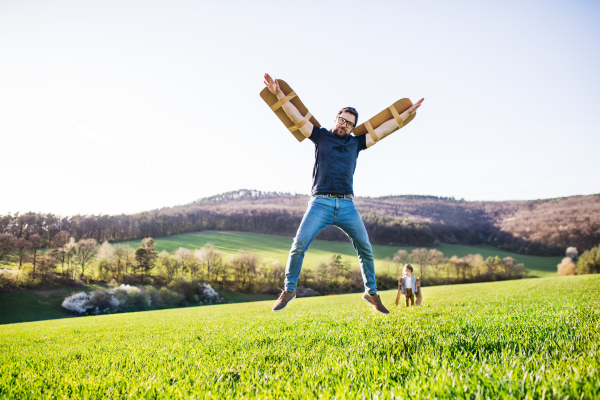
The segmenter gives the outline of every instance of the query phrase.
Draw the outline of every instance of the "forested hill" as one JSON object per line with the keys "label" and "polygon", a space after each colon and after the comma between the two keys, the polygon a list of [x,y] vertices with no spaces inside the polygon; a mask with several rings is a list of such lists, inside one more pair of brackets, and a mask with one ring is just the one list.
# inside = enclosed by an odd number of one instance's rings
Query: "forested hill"
{"label": "forested hill", "polygon": [[[414,196],[356,197],[354,201],[362,217],[372,242],[378,244],[434,246],[439,242],[470,244],[490,244],[506,250],[535,255],[563,255],[566,247],[575,246],[580,251],[586,250],[600,243],[600,195],[592,195],[529,201],[467,201],[431,196]],[[202,230],[229,230],[293,236],[306,209],[309,196],[247,190],[240,190],[202,199],[186,205],[159,209],[132,215],[106,216],[76,216],[64,218],[49,214],[0,215],[0,233],[12,233],[16,236],[23,237],[36,233],[48,242],[62,229],[77,238],[94,238],[98,240],[120,241],[148,237],[157,237]],[[347,240],[340,230],[328,227],[317,238],[328,240]]]}
{"label": "forested hill", "polygon": [[[590,248],[600,243],[600,195],[576,196],[552,199],[524,201],[468,201],[432,196],[404,195],[406,196],[356,197],[354,201],[363,218],[373,242],[380,244],[415,245],[431,245],[438,241],[450,243],[476,244],[487,243],[512,251],[531,254],[563,255],[566,247],[574,246],[581,250]],[[245,215],[252,216],[257,220],[262,216],[270,215],[270,228],[273,233],[293,235],[297,228],[297,222],[285,227],[285,215],[294,215],[299,221],[306,208],[308,196],[246,190],[240,190],[202,199],[186,206],[172,208],[173,211],[193,212],[197,210],[211,211],[216,214]],[[335,228],[323,232],[319,238],[333,240],[344,240],[343,234]]]}

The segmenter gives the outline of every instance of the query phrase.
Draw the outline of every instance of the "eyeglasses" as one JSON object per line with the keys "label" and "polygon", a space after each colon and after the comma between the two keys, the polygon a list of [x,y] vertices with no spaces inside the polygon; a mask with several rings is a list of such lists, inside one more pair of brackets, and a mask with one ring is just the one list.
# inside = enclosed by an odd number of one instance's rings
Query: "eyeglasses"
{"label": "eyeglasses", "polygon": [[340,117],[338,115],[337,120],[340,125],[344,125],[344,122],[348,128],[353,129],[355,126],[355,124],[345,119],[346,118]]}

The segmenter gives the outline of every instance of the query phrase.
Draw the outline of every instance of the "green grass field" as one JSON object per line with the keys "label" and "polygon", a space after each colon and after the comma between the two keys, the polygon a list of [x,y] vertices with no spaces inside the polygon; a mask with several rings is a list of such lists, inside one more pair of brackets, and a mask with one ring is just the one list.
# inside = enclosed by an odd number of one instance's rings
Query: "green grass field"
{"label": "green grass field", "polygon": [[[262,257],[277,259],[285,265],[293,238],[278,236],[239,232],[211,231],[193,233],[157,238],[156,242],[159,250],[166,250],[170,252],[180,247],[185,247],[191,249],[198,249],[210,241],[226,255],[235,254],[239,250],[256,250]],[[539,277],[552,276],[556,275],[557,265],[561,261],[562,257],[545,257],[517,254],[501,250],[489,245],[470,246],[466,245],[441,244],[438,249],[448,257],[455,255],[462,257],[468,254],[481,254],[484,258],[497,255],[502,258],[510,256],[527,267],[531,276]],[[358,265],[356,254],[350,242],[339,242],[315,240],[311,245],[305,257],[305,265],[314,265],[329,258],[334,253],[341,254],[353,264]],[[376,269],[383,268],[383,260],[387,257],[391,258],[400,249],[406,250],[410,253],[415,247],[402,247],[378,245],[373,245],[373,249],[376,260]],[[127,242],[133,247],[139,246],[139,241]]]}
{"label": "green grass field", "polygon": [[382,292],[383,301],[392,309],[388,317],[377,314],[356,294],[296,299],[283,312],[270,312],[271,302],[243,303],[35,322],[0,326],[0,398],[260,398],[389,399],[394,398],[535,399],[592,399],[600,397],[600,274],[424,288],[424,304],[418,308],[397,308],[391,305],[396,291]]}

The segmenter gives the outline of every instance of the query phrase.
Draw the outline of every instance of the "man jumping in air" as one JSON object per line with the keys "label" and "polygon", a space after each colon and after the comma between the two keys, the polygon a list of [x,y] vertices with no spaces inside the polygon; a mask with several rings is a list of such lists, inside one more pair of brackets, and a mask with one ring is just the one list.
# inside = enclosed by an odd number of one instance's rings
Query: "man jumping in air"
{"label": "man jumping in air", "polygon": [[[317,234],[326,227],[333,225],[338,227],[348,236],[358,255],[365,291],[362,298],[383,314],[389,314],[377,293],[375,278],[374,259],[371,245],[364,225],[353,203],[353,177],[359,152],[376,144],[370,135],[352,136],[351,134],[358,121],[358,113],[353,107],[345,107],[338,112],[331,130],[314,126],[309,120],[299,131],[315,144],[315,162],[313,170],[313,183],[308,207],[293,242],[286,267],[285,287],[273,307],[273,311],[282,311],[296,296],[296,289],[305,253]],[[398,128],[399,124],[395,119],[390,119],[374,129],[376,136],[380,140]],[[299,124],[304,118],[296,107],[289,100],[281,107],[294,124]],[[275,94],[278,99],[282,99],[285,95],[280,89],[276,79],[272,79],[269,74],[264,74],[265,83],[271,93]],[[422,103],[422,99],[400,115],[402,122],[406,120]]]}

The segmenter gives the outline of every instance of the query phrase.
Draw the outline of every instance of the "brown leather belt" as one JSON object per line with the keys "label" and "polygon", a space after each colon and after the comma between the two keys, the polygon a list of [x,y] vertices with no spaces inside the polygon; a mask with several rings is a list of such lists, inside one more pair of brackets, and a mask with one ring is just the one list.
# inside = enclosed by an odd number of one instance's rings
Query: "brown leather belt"
{"label": "brown leather belt", "polygon": [[352,194],[328,194],[326,195],[332,197],[337,198],[351,198],[352,196]]}

